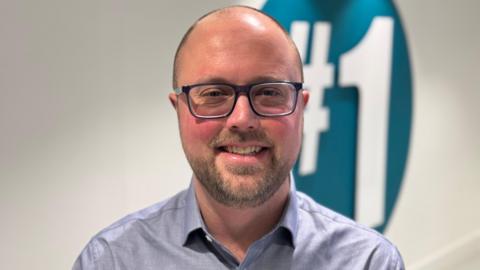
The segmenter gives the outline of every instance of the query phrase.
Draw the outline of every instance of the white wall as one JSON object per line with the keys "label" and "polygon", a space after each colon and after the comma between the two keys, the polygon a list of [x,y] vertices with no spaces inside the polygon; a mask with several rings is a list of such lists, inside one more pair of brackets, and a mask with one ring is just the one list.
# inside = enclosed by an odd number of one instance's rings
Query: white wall
{"label": "white wall", "polygon": [[[414,120],[410,158],[402,193],[395,217],[392,221],[388,234],[400,248],[412,269],[440,269],[435,260],[461,260],[473,253],[480,254],[480,178],[480,122],[478,118],[480,114],[480,35],[478,11],[480,10],[480,2],[475,0],[448,1],[422,0],[400,0],[396,2],[403,18],[409,41],[414,70]],[[460,269],[453,266],[444,269]]]}
{"label": "white wall", "polygon": [[[167,100],[167,94],[170,90],[171,64],[175,48],[182,34],[193,20],[208,10],[235,2],[218,0],[200,1],[137,1],[66,1],[0,0],[0,210],[2,214],[0,226],[0,269],[69,269],[75,258],[91,236],[121,216],[171,195],[188,185],[190,173],[179,144],[175,115]],[[441,1],[398,0],[397,5],[403,18],[410,45],[414,71],[414,121],[410,158],[402,193],[387,235],[399,246],[410,269],[433,269],[438,257],[460,258],[467,255],[465,246],[479,248],[480,212],[476,208],[480,203],[480,146],[477,139],[480,129],[479,90],[480,32],[477,28],[480,2],[473,0]]]}

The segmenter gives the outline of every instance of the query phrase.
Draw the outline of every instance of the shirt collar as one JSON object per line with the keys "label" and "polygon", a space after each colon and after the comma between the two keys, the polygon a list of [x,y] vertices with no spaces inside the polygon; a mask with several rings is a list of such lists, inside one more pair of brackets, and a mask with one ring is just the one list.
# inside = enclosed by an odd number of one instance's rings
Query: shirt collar
{"label": "shirt collar", "polygon": [[193,232],[203,228],[203,220],[200,213],[197,202],[194,188],[193,179],[192,180],[186,194],[185,200],[185,204],[184,221],[182,235],[182,243],[184,246],[187,242],[189,235]]}
{"label": "shirt collar", "polygon": [[[184,222],[182,234],[182,244],[186,245],[190,235],[201,229],[206,233],[207,232],[201,216],[196,197],[194,187],[193,180],[192,180],[186,193],[185,202]],[[289,199],[279,222],[275,229],[284,228],[290,233],[293,247],[295,247],[295,240],[297,236],[298,224],[298,206],[296,194],[296,188],[294,178],[292,173],[290,173],[290,186]]]}
{"label": "shirt collar", "polygon": [[277,227],[282,227],[286,229],[290,232],[293,247],[295,247],[296,240],[297,236],[298,226],[298,204],[297,200],[296,191],[295,181],[292,173],[290,173],[290,187],[289,198],[281,219]]}

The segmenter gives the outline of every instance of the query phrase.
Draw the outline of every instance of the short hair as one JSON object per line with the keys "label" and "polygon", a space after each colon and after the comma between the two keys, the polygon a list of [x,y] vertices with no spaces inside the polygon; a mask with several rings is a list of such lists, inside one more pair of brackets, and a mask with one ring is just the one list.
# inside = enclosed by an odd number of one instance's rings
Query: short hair
{"label": "short hair", "polygon": [[191,25],[182,38],[177,48],[174,58],[173,68],[172,83],[173,88],[178,88],[178,74],[179,58],[182,50],[191,34],[196,27],[202,20],[211,15],[225,13],[237,8],[245,8],[260,14],[264,16],[271,21],[282,30],[282,31],[289,42],[292,48],[296,52],[296,57],[300,71],[302,83],[303,81],[303,74],[302,61],[300,55],[296,46],[286,29],[273,17],[259,10],[252,7],[241,5],[234,5],[227,7],[216,9],[207,13],[199,18]]}

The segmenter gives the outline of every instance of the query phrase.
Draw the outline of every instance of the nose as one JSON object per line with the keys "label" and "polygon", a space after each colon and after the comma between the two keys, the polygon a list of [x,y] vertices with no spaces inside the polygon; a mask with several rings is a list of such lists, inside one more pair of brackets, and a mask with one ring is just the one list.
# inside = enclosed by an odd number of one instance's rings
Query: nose
{"label": "nose", "polygon": [[259,117],[252,109],[249,102],[248,97],[244,94],[239,94],[238,98],[234,108],[231,114],[227,118],[226,122],[227,128],[239,131],[250,131],[258,128],[259,124]]}

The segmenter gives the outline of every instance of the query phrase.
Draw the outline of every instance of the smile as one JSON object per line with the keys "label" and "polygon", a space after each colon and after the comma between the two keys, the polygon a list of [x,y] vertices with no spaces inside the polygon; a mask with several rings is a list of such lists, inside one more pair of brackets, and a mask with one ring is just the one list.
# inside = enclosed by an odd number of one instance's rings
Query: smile
{"label": "smile", "polygon": [[226,152],[241,155],[254,155],[262,151],[265,148],[258,146],[248,146],[244,147],[234,146],[225,146],[220,149]]}

